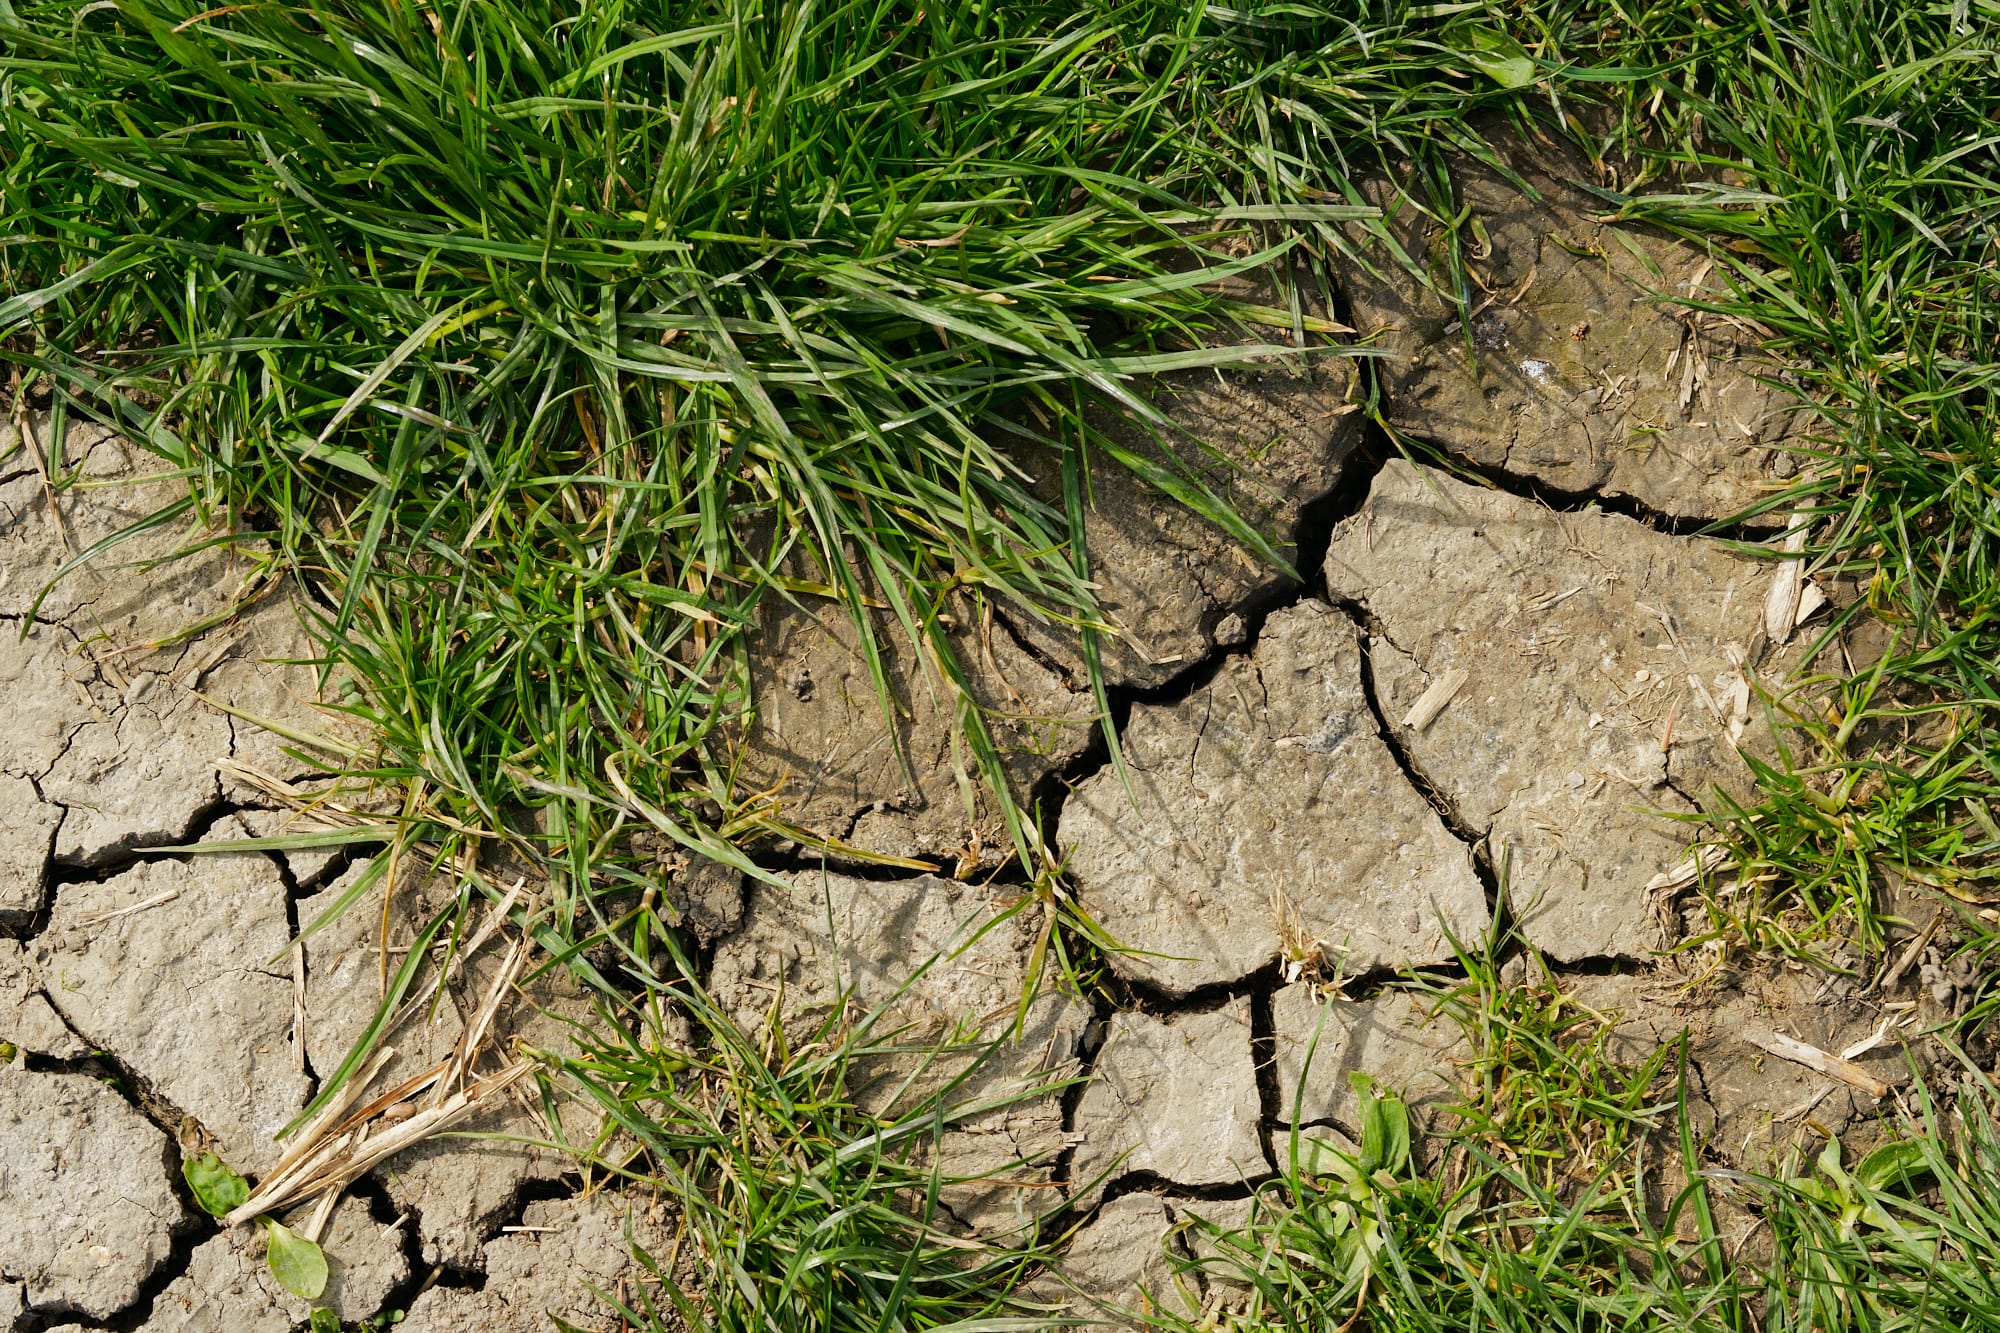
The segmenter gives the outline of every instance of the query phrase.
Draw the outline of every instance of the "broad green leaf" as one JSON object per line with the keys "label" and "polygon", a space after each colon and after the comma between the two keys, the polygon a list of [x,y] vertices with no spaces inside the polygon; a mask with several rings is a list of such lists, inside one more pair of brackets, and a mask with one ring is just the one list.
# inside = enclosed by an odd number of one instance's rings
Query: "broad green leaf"
{"label": "broad green leaf", "polygon": [[316,1299],[324,1291],[328,1278],[328,1269],[324,1254],[319,1245],[268,1217],[263,1219],[268,1238],[267,1262],[273,1275],[286,1290],[305,1299]]}
{"label": "broad green leaf", "polygon": [[1455,48],[1462,59],[1510,90],[1528,87],[1537,80],[1536,64],[1515,40],[1504,32],[1481,25],[1471,25],[1454,32]]}
{"label": "broad green leaf", "polygon": [[308,1321],[308,1333],[341,1333],[341,1322],[338,1316],[331,1308],[322,1306],[312,1309]]}
{"label": "broad green leaf", "polygon": [[1829,1138],[1818,1158],[1818,1168],[1835,1186],[1844,1195],[1850,1190],[1850,1180],[1842,1165],[1842,1148],[1838,1138]]}
{"label": "broad green leaf", "polygon": [[1298,1171],[1303,1175],[1313,1177],[1335,1176],[1351,1182],[1360,1178],[1353,1155],[1346,1144],[1320,1134],[1301,1132],[1297,1139],[1296,1155]]}
{"label": "broad green leaf", "polygon": [[1909,1139],[1885,1144],[1866,1154],[1851,1172],[1852,1176],[1861,1186],[1873,1190],[1881,1190],[1898,1181],[1921,1172],[1925,1163],[1925,1147],[1919,1140]]}
{"label": "broad green leaf", "polygon": [[1362,1137],[1360,1164],[1364,1173],[1372,1175],[1378,1170],[1396,1174],[1407,1164],[1410,1142],[1406,1107],[1400,1097],[1379,1095],[1375,1080],[1356,1070],[1348,1076],[1361,1101]]}
{"label": "broad green leaf", "polygon": [[212,1216],[225,1216],[249,1198],[249,1187],[244,1178],[211,1152],[204,1152],[184,1160],[182,1169],[184,1178],[199,1205]]}

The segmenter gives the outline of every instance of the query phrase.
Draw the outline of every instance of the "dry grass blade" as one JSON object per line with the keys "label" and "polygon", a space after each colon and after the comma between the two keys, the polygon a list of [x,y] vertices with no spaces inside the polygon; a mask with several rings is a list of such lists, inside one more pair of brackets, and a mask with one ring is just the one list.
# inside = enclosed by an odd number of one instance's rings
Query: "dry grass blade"
{"label": "dry grass blade", "polygon": [[[339,1190],[393,1155],[451,1128],[533,1071],[533,1062],[515,1056],[496,1073],[474,1078],[472,1072],[500,1011],[528,965],[534,949],[526,938],[515,938],[450,1055],[352,1111],[348,1111],[386,1065],[394,1049],[385,1045],[343,1088],[340,1096],[304,1127],[277,1167],[225,1221],[231,1225]],[[518,881],[453,960],[455,968],[479,950],[519,898],[523,885]],[[417,1000],[406,1001],[385,1031],[392,1030],[416,1011]]]}
{"label": "dry grass blade", "polygon": [[[381,1162],[448,1129],[480,1110],[489,1099],[533,1072],[533,1063],[517,1059],[495,1074],[480,1079],[425,1109],[405,1112],[415,1102],[402,1099],[380,1108],[365,1120],[345,1125],[328,1135],[288,1172],[276,1174],[258,1187],[244,1204],[224,1217],[225,1225],[236,1226],[260,1215],[317,1197],[327,1191],[342,1189]],[[442,1083],[451,1063],[444,1060],[430,1072]]]}
{"label": "dry grass blade", "polygon": [[1878,1098],[1888,1096],[1889,1085],[1854,1063],[1817,1047],[1780,1033],[1748,1028],[1743,1034],[1745,1040],[1771,1054],[1813,1070]]}
{"label": "dry grass blade", "polygon": [[1469,680],[1469,673],[1461,668],[1452,668],[1441,674],[1421,695],[1403,719],[1405,725],[1421,733],[1445,709]]}
{"label": "dry grass blade", "polygon": [[1804,562],[1801,558],[1809,532],[1809,514],[1804,511],[1792,513],[1780,550],[1786,556],[1774,574],[1765,605],[1765,631],[1773,642],[1781,645],[1788,642],[1799,620],[1803,590]]}

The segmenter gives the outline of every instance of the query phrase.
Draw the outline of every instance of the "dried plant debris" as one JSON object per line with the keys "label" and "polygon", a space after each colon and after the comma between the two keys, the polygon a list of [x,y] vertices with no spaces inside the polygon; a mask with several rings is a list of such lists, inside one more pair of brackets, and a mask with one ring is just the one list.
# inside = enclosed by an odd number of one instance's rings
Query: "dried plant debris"
{"label": "dried plant debris", "polygon": [[[488,907],[475,918],[446,978],[426,971],[380,1036],[376,1058],[343,1089],[339,1113],[326,1114],[288,1140],[286,1179],[268,1176],[260,1186],[262,1208],[330,1189],[378,1166],[391,1198],[414,1211],[425,1261],[474,1270],[482,1260],[482,1247],[526,1183],[553,1180],[574,1163],[558,1151],[534,1146],[561,1138],[588,1144],[598,1122],[582,1103],[566,1104],[553,1124],[523,1083],[530,1066],[509,1054],[517,1041],[567,1049],[570,1022],[589,1019],[590,1006],[566,975],[549,972],[516,989],[526,959],[519,943],[496,923],[506,912]],[[389,940],[383,941],[374,898],[345,912],[304,943],[308,981],[301,1018],[313,1067],[330,1076],[377,1015],[383,945],[400,955],[412,920],[429,920],[453,889],[443,877],[426,877],[406,887]],[[301,925],[310,925],[335,906],[368,869],[359,865],[299,906]],[[439,1134],[495,1136],[438,1138]]]}

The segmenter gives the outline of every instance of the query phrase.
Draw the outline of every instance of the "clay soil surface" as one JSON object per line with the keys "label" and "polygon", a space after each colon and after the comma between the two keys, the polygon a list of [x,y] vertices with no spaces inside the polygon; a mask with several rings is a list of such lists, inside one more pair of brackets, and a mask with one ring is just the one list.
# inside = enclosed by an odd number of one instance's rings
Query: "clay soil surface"
{"label": "clay soil surface", "polygon": [[[1792,403],[1747,331],[1649,296],[1700,297],[1711,270],[1691,248],[1636,228],[1617,244],[1564,172],[1511,146],[1543,201],[1462,163],[1460,186],[1491,232],[1470,329],[1413,282],[1348,272],[1339,317],[1393,355],[1257,374],[1180,373],[1151,384],[1152,398],[1235,465],[1215,473],[1238,507],[1286,540],[1303,580],[1284,581],[1214,530],[1114,475],[1101,480],[1089,527],[1108,612],[1125,631],[1105,663],[1130,786],[1109,765],[1075,642],[1005,616],[966,630],[976,693],[999,715],[1010,774],[1040,804],[1078,905],[1121,945],[1091,994],[1044,994],[992,1076],[1079,1075],[1074,1087],[958,1127],[945,1156],[983,1181],[946,1193],[952,1226],[1002,1238],[1039,1219],[1074,1233],[1043,1294],[1074,1309],[1172,1298],[1162,1243],[1186,1216],[1239,1217],[1297,1121],[1336,1137],[1358,1135],[1351,1070],[1403,1091],[1433,1140],[1449,1139],[1467,1048],[1409,975],[1445,977],[1502,922],[1507,976],[1541,981],[1615,1021],[1619,1057],[1635,1063],[1687,1033],[1691,1099],[1712,1164],[1764,1171],[1809,1133],[1860,1139],[1911,1078],[1902,1032],[1952,1009],[1957,981],[1919,946],[1879,990],[1776,961],[1716,969],[1708,953],[1670,954],[1692,929],[1687,815],[1754,786],[1741,754],[1770,751],[1763,701],[1810,667],[1799,646],[1846,589],[1794,584],[1701,529],[1750,507],[1791,476]],[[182,1185],[182,1158],[209,1148],[253,1176],[367,1023],[379,996],[378,914],[362,909],[296,948],[296,935],[366,871],[355,850],[165,851],[322,827],[308,811],[324,776],[281,731],[335,734],[289,584],[260,589],[220,550],[151,567],[174,534],[69,577],[27,618],[65,556],[161,504],[176,483],[149,479],[145,455],[104,431],[72,430],[84,481],[56,501],[17,451],[0,493],[0,1035],[14,1054],[0,1073],[0,1329],[292,1330],[308,1312],[263,1270],[252,1228],[218,1229]],[[903,777],[842,613],[769,618],[751,777],[784,782],[796,822],[873,854],[930,861],[934,874],[772,853],[787,889],[677,861],[673,881],[722,1007],[805,1023],[844,985],[929,1030],[1013,1021],[1034,941],[1017,916],[905,986],[910,966],[969,937],[1012,901],[994,812],[959,799],[946,704],[909,683],[897,728],[915,780]],[[405,1309],[404,1330],[612,1328],[592,1291],[633,1290],[632,1242],[671,1248],[673,1212],[650,1197],[581,1187],[571,1159],[507,1139],[445,1139],[382,1164],[318,1224],[335,1273],[325,1301],[348,1321]],[[475,1017],[492,964],[475,961],[437,1007],[408,1023],[380,1087],[450,1051]],[[492,1031],[553,1047],[588,1007],[547,979],[510,998]],[[541,1140],[555,1131],[540,1100],[509,1094],[460,1128]],[[1850,1059],[1841,1077],[1771,1053],[1784,1039]],[[1432,450],[1407,456],[1360,409],[1373,387],[1392,427]],[[1861,628],[1833,649],[1857,667],[1882,648]],[[191,638],[179,633],[241,601],[240,613]],[[1765,541],[1775,526],[1749,523],[1721,536]],[[418,885],[390,928],[421,918]],[[1417,254],[1429,240],[1413,217],[1401,238]]]}

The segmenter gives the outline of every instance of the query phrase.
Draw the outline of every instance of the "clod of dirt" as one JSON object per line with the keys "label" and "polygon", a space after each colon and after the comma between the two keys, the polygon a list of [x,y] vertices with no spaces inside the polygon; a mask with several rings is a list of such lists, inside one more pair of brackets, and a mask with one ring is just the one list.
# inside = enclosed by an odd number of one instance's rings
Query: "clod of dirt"
{"label": "clod of dirt", "polygon": [[675,1250],[672,1224],[648,1212],[649,1202],[607,1190],[587,1197],[529,1203],[518,1227],[486,1244],[482,1258],[487,1280],[480,1290],[436,1286],[414,1299],[398,1333],[546,1333],[553,1317],[580,1328],[610,1327],[613,1315],[597,1291],[622,1301],[630,1308],[642,1308],[638,1290],[643,1282],[647,1297],[665,1306],[654,1280],[631,1255],[636,1244],[664,1265]]}
{"label": "clod of dirt", "polygon": [[[797,1035],[810,1031],[843,999],[852,1019],[887,1005],[868,1041],[906,1046],[933,1043],[954,1033],[999,1039],[1014,1021],[1024,988],[1037,919],[1025,913],[995,921],[1006,905],[972,886],[930,875],[884,882],[802,872],[785,891],[760,882],[753,886],[742,927],[717,947],[710,989],[746,1030],[754,1033],[782,993],[786,1027]],[[1053,1091],[957,1122],[943,1140],[940,1162],[946,1175],[978,1178],[945,1187],[940,1198],[954,1217],[988,1235],[1009,1236],[1062,1202],[1061,1191],[1046,1186],[1053,1161],[1064,1145],[1059,1091]],[[993,1102],[1065,1078],[1074,1071],[1088,1014],[1081,1002],[1047,991],[1030,1007],[1024,1027],[952,1095],[955,1102]],[[857,1070],[864,1104],[874,1106],[911,1074],[908,1059],[869,1058]],[[964,1067],[961,1057],[936,1061],[913,1090],[923,1094]]]}
{"label": "clod of dirt", "polygon": [[1260,1107],[1250,1047],[1250,1001],[1241,997],[1214,1011],[1163,1019],[1137,1012],[1114,1013],[1092,1077],[1074,1115],[1079,1141],[1071,1166],[1071,1178],[1087,1196],[1095,1184],[1140,1171],[1182,1186],[1232,1185],[1264,1174],[1266,1169],[1258,1134]]}
{"label": "clod of dirt", "polygon": [[[1164,1305],[1181,1313],[1192,1313],[1196,1307],[1176,1289],[1169,1236],[1176,1223],[1169,1202],[1153,1194],[1133,1193],[1104,1204],[1093,1218],[1072,1238],[1056,1271],[1036,1283],[1029,1296],[1056,1308],[1070,1310],[1079,1299],[1095,1314],[1108,1314],[1115,1320],[1120,1311],[1140,1316]],[[1123,1321],[1126,1327],[1141,1327],[1139,1319]]]}
{"label": "clod of dirt", "polygon": [[172,1235],[184,1222],[184,1211],[171,1182],[173,1168],[168,1137],[99,1080],[82,1074],[35,1073],[0,1065],[0,1216],[0,1274],[20,1287],[21,1300],[28,1310],[51,1313],[73,1310],[101,1320],[135,1301],[145,1279],[170,1254]]}
{"label": "clod of dirt", "polygon": [[1386,989],[1367,1001],[1319,1000],[1306,985],[1281,988],[1273,997],[1273,1035],[1280,1125],[1288,1127],[1295,1114],[1299,1125],[1329,1123],[1357,1132],[1361,1126],[1359,1097],[1348,1075],[1363,1072],[1406,1100],[1420,1125],[1429,1121],[1431,1110],[1455,1095],[1455,1070],[1471,1052],[1461,1032],[1448,1018],[1433,1015],[1424,999],[1404,990]]}
{"label": "clod of dirt", "polygon": [[41,909],[47,883],[47,871],[57,825],[61,822],[62,810],[43,801],[29,778],[0,773],[0,929],[18,928]]}
{"label": "clod of dirt", "polygon": [[653,856],[655,872],[664,882],[664,894],[668,905],[686,928],[704,945],[712,944],[735,929],[742,919],[747,894],[743,875],[739,871],[696,853],[681,851],[662,836],[648,832],[634,838],[634,851]]}
{"label": "clod of dirt", "polygon": [[[122,542],[53,585],[25,641],[12,624],[0,638],[0,696],[10,700],[10,744],[0,772],[35,779],[43,802],[61,816],[52,848],[57,861],[100,866],[133,849],[181,842],[220,792],[213,764],[228,756],[265,766],[296,766],[282,755],[283,740],[198,700],[197,691],[248,714],[324,731],[328,720],[311,706],[316,682],[311,668],[270,662],[312,656],[288,599],[268,592],[239,619],[186,641],[182,634],[248,596],[249,565],[218,546],[179,559],[175,555],[199,535],[183,524],[169,524]],[[0,486],[0,615],[25,616],[69,555],[140,520],[184,494],[184,481],[157,476],[165,465],[131,444],[94,427],[71,429],[63,451],[75,483],[59,491],[55,516],[40,478],[29,473]],[[0,831],[0,892],[26,855],[17,835]],[[133,568],[147,561],[166,561],[134,577]]]}
{"label": "clod of dirt", "polygon": [[63,1059],[76,1059],[89,1053],[90,1048],[65,1026],[41,989],[42,979],[29,960],[25,947],[16,940],[0,937],[0,1039],[28,1052]]}
{"label": "clod of dirt", "polygon": [[[482,1246],[495,1232],[525,1184],[556,1179],[575,1162],[555,1151],[501,1138],[444,1137],[417,1144],[377,1169],[395,1203],[415,1213],[424,1262],[473,1271],[483,1260]],[[382,994],[379,979],[380,887],[306,941],[305,1045],[314,1069],[326,1077],[336,1070],[377,1012]],[[427,1002],[437,981],[434,972],[419,976],[411,993],[420,1001],[401,1027],[382,1032],[381,1039],[397,1051],[371,1084],[378,1092],[428,1069],[451,1053],[465,1029],[465,1018],[483,999],[502,950],[489,947],[476,957],[436,1005]],[[589,1006],[565,973],[553,971],[524,986],[528,999],[503,1005],[493,1030],[544,1049],[571,1051],[573,1031],[564,1020],[589,1018]],[[453,1127],[452,1135],[488,1134],[547,1141],[559,1127],[571,1142],[589,1143],[598,1121],[581,1100],[564,1101],[560,1127],[545,1123],[529,1097],[501,1101]],[[401,888],[393,908],[391,948],[405,944],[413,924],[444,906],[449,887],[434,880]],[[300,925],[307,928],[338,901],[367,867],[359,864],[298,906]],[[401,954],[392,954],[391,970],[400,965]],[[489,1071],[490,1057],[476,1068]]]}
{"label": "clod of dirt", "polygon": [[[1278,578],[1276,571],[1217,528],[1142,482],[1100,450],[1092,450],[1084,532],[1101,612],[1120,633],[1101,639],[1103,672],[1111,685],[1160,686],[1243,631],[1229,616]],[[1302,365],[1273,362],[1253,370],[1195,370],[1156,376],[1134,387],[1185,434],[1166,441],[1167,449],[1288,558],[1304,505],[1333,489],[1361,434],[1359,410],[1349,402],[1358,381],[1352,361],[1321,354]],[[1085,673],[1074,629],[1010,612],[1025,637],[1081,681]],[[1096,422],[1126,449],[1156,466],[1172,467],[1166,452],[1141,431],[1099,415]],[[1268,307],[1286,305],[1267,270],[1222,285],[1230,298]],[[1061,509],[1062,476],[1051,455],[1024,450],[1025,464],[1043,498]],[[1258,329],[1258,339],[1288,344],[1290,331]]]}
{"label": "clod of dirt", "polygon": [[[1760,332],[1718,316],[1675,309],[1670,299],[1713,299],[1727,289],[1711,261],[1695,247],[1642,227],[1616,227],[1591,220],[1608,207],[1565,182],[1588,174],[1587,164],[1504,134],[1494,140],[1503,158],[1541,197],[1534,201],[1492,170],[1461,157],[1453,165],[1454,209],[1469,208],[1485,229],[1485,243],[1465,229],[1473,310],[1469,338],[1455,307],[1385,256],[1341,273],[1361,331],[1395,356],[1380,363],[1389,423],[1470,459],[1569,492],[1629,496],[1658,512],[1680,517],[1726,517],[1764,497],[1759,485],[1777,475],[1779,448],[1791,430],[1796,398],[1760,379],[1783,369],[1755,351]],[[1390,210],[1386,225],[1405,251],[1425,266],[1441,292],[1453,290],[1442,228],[1379,181],[1370,193]]]}
{"label": "clod of dirt", "polygon": [[[186,860],[145,861],[106,881],[67,884],[58,893],[48,930],[35,941],[35,960],[49,998],[76,1032],[107,1050],[216,1139],[220,1154],[240,1170],[256,1174],[275,1162],[281,1150],[273,1137],[303,1107],[310,1085],[295,1063],[286,892],[274,862],[257,853],[215,853]],[[225,819],[203,841],[242,839],[248,831]]]}
{"label": "clod of dirt", "polygon": [[[329,1267],[328,1285],[318,1301],[306,1301],[282,1289],[268,1268],[263,1228],[245,1224],[217,1235],[194,1248],[187,1270],[156,1297],[144,1333],[289,1333],[303,1324],[315,1304],[331,1307],[343,1320],[358,1322],[376,1314],[395,1287],[408,1277],[408,1260],[395,1236],[368,1216],[366,1204],[349,1197],[338,1204],[321,1241]],[[285,1220],[295,1229],[303,1225],[303,1212]]]}
{"label": "clod of dirt", "polygon": [[1202,1220],[1226,1229],[1241,1229],[1248,1221],[1252,1202],[1247,1199],[1217,1201],[1168,1199],[1148,1193],[1131,1193],[1102,1205],[1092,1219],[1079,1229],[1052,1270],[1030,1285],[1028,1297],[1072,1316],[1082,1313],[1116,1327],[1144,1329],[1143,1315],[1158,1311],[1192,1317],[1230,1294],[1210,1271],[1194,1269],[1175,1275],[1175,1262],[1214,1257],[1216,1246],[1199,1224]]}
{"label": "clod of dirt", "polygon": [[[995,865],[1012,847],[999,811],[980,778],[977,759],[958,738],[958,703],[953,686],[928,666],[914,663],[905,633],[887,613],[876,613],[875,628],[889,674],[896,719],[892,729],[884,715],[852,621],[845,610],[830,601],[805,599],[803,605],[786,604],[771,596],[754,641],[752,677],[758,713],[745,748],[744,791],[772,790],[780,819],[879,854],[927,859],[941,867]],[[1087,748],[1093,734],[1094,703],[1088,691],[1075,689],[1020,648],[1002,625],[982,623],[964,601],[954,612],[971,620],[950,635],[973,700],[984,708],[1016,798]],[[803,696],[783,684],[804,669],[815,685]]]}
{"label": "clod of dirt", "polygon": [[1064,808],[1059,835],[1080,900],[1113,939],[1137,952],[1112,955],[1114,969],[1178,992],[1241,979],[1279,957],[1331,972],[1438,963],[1454,956],[1445,929],[1475,939],[1487,924],[1487,906],[1469,854],[1401,772],[1381,738],[1362,688],[1360,652],[1353,623],[1324,603],[1305,602],[1272,616],[1251,656],[1229,658],[1216,678],[1178,703],[1135,706],[1123,739],[1131,794],[1110,766],[1080,783]]}
{"label": "clod of dirt", "polygon": [[[1768,746],[1757,688],[1780,683],[1774,664],[1760,661],[1762,602],[1771,572],[1710,542],[1664,535],[1631,519],[1590,511],[1569,515],[1394,460],[1382,469],[1362,510],[1335,531],[1325,567],[1331,592],[1363,603],[1382,632],[1370,645],[1376,698],[1394,740],[1465,824],[1509,858],[1508,897],[1530,941],[1562,962],[1605,956],[1641,957],[1664,943],[1644,886],[1681,858],[1687,837],[1656,812],[1688,813],[1717,786],[1745,797],[1753,781],[1736,748]],[[1433,684],[1457,670],[1465,681],[1427,727],[1411,725],[1412,708]]]}

